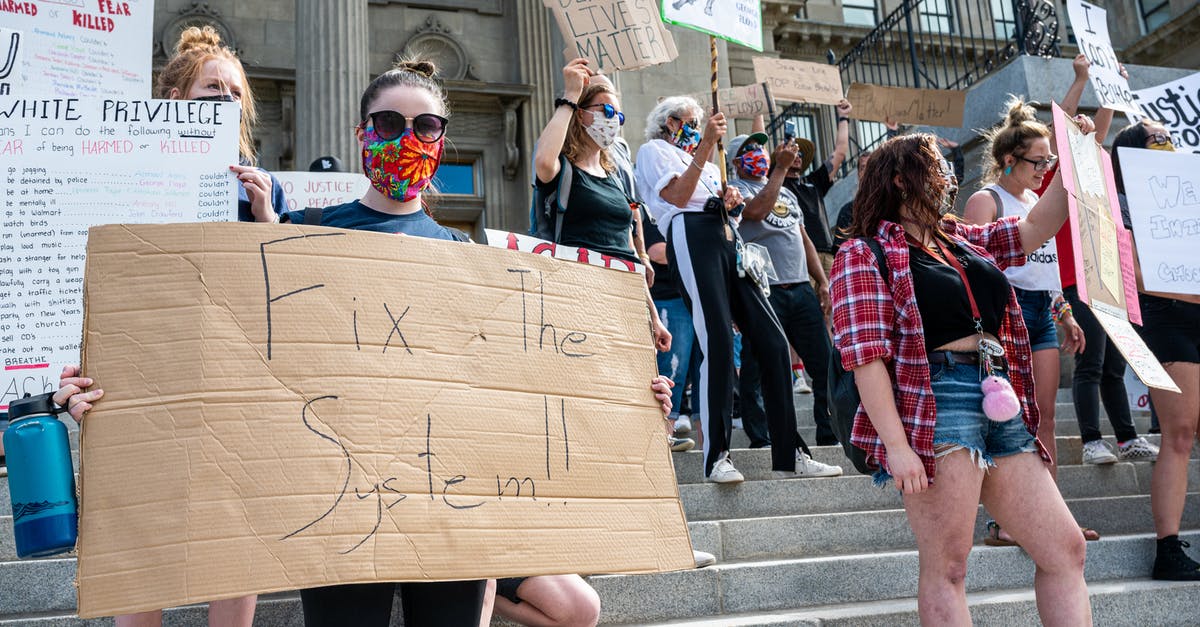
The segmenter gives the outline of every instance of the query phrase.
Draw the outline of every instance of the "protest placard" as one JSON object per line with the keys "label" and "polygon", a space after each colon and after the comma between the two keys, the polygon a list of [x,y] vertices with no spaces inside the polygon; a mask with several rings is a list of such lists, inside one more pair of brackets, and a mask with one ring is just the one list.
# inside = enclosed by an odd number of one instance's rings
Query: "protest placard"
{"label": "protest placard", "polygon": [[1125,359],[1128,365],[1143,383],[1149,387],[1178,393],[1181,391],[1132,326],[1128,320],[1103,308],[1092,307],[1093,312],[1108,336]]}
{"label": "protest placard", "polygon": [[1128,403],[1131,411],[1149,412],[1149,391],[1147,386],[1139,380],[1131,368],[1126,368],[1123,380],[1125,386]]}
{"label": "protest placard", "polygon": [[1067,7],[1071,25],[1080,51],[1090,60],[1089,78],[1100,102],[1100,106],[1123,111],[1140,117],[1141,111],[1134,99],[1127,80],[1119,73],[1120,65],[1112,45],[1108,28],[1106,10],[1082,0],[1067,0]]}
{"label": "protest placard", "polygon": [[294,211],[312,207],[327,207],[346,203],[362,198],[370,187],[370,180],[363,175],[355,173],[335,172],[273,171],[280,184],[287,199],[288,211]]}
{"label": "protest placard", "polygon": [[748,47],[757,51],[763,51],[761,4],[760,0],[720,0],[662,0],[662,17],[663,21],[695,30]]}
{"label": "protest placard", "polygon": [[608,73],[618,70],[633,70],[672,61],[679,56],[673,38],[662,23],[655,0],[543,0],[544,4],[553,11],[562,34],[567,43],[566,59],[581,57],[589,59],[591,70]]}
{"label": "protest placard", "polygon": [[1134,98],[1146,116],[1163,123],[1170,134],[1177,150],[1196,152],[1200,152],[1200,72],[1178,80],[1134,92]]}
{"label": "protest placard", "polygon": [[854,107],[852,116],[858,119],[884,122],[890,119],[894,122],[947,127],[962,127],[965,108],[965,92],[956,90],[931,90],[882,86],[854,82],[850,87],[847,97]]}
{"label": "protest placard", "polygon": [[[18,81],[28,93],[47,96],[80,97],[104,96],[126,98],[151,98],[152,78],[151,72],[154,0],[103,0],[96,2],[77,0],[34,1],[0,3],[4,26],[23,32],[23,63],[17,68]],[[12,95],[27,95],[14,90]]]}
{"label": "protest placard", "polygon": [[235,103],[183,101],[75,99],[29,99],[0,96],[0,175],[6,184],[0,204],[0,328],[0,411],[25,394],[39,394],[56,389],[61,366],[78,363],[82,321],[82,279],[88,226],[118,222],[180,222],[236,219],[236,182],[227,167],[237,162],[240,107]]}
{"label": "protest placard", "polygon": [[767,84],[773,97],[783,101],[807,102],[836,105],[844,98],[840,73],[837,66],[832,65],[766,57],[756,57],[752,59],[756,80]]}
{"label": "protest placard", "polygon": [[568,246],[551,242],[527,235],[485,228],[485,235],[489,246],[545,256],[550,258],[573,261],[601,267],[645,274],[645,265],[614,257],[584,248]]}
{"label": "protest placard", "polygon": [[1138,256],[1145,288],[1151,291],[1196,295],[1200,293],[1200,212],[1200,155],[1119,147],[1122,174],[1134,235],[1138,244]]}
{"label": "protest placard", "polygon": [[1080,299],[1094,308],[1106,307],[1117,317],[1126,318],[1140,324],[1141,320],[1132,261],[1131,239],[1124,227],[1117,198],[1110,156],[1096,143],[1094,134],[1083,134],[1055,102],[1052,107],[1059,165],[1068,201],[1068,216],[1075,260],[1076,283]]}
{"label": "protest placard", "polygon": [[23,74],[20,68],[23,66],[23,32],[12,29],[0,27],[0,96],[23,94]]}
{"label": "protest placard", "polygon": [[[717,90],[721,112],[730,118],[747,119],[752,119],[761,114],[765,119],[769,119],[774,108],[773,95],[763,82],[750,85]],[[706,92],[691,95],[706,108],[711,106],[712,92]]]}
{"label": "protest placard", "polygon": [[249,594],[341,583],[466,579],[570,573],[652,572],[694,567],[694,561],[659,407],[649,386],[657,371],[641,276],[489,247],[378,233],[286,224],[109,225],[92,229],[89,242],[84,372],[107,392],[83,424],[78,580],[80,617],[109,615]]}

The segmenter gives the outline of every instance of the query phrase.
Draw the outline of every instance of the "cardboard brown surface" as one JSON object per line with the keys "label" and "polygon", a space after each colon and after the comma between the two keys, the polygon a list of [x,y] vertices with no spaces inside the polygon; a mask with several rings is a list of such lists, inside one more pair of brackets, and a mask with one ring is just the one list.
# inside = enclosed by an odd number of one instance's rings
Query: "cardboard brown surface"
{"label": "cardboard brown surface", "polygon": [[672,61],[679,55],[670,32],[664,27],[656,0],[573,0],[566,2],[559,0],[543,0],[544,5],[552,10],[564,39],[567,43],[566,56],[568,60],[580,57],[588,58],[592,70],[606,73],[618,70],[634,70]]}
{"label": "cardboard brown surface", "polygon": [[852,83],[847,98],[853,105],[852,118],[884,122],[889,118],[900,123],[957,128],[962,126],[965,107],[965,91],[951,90],[930,90],[881,86],[862,83]]}
{"label": "cardboard brown surface", "polygon": [[91,229],[87,262],[84,370],[107,393],[83,423],[78,581],[80,617],[94,617],[332,583],[480,578],[558,573],[652,572],[693,567],[690,543],[657,404],[649,387],[656,368],[640,275],[476,245],[318,227],[234,224],[108,225]]}
{"label": "cardboard brown surface", "polygon": [[[774,107],[773,95],[765,88],[763,82],[750,85],[717,90],[721,112],[730,118],[743,119],[752,119],[759,115],[763,115],[768,120]],[[692,95],[702,106],[706,110],[711,109],[712,93],[709,91]]]}
{"label": "cardboard brown surface", "polygon": [[807,102],[835,105],[844,97],[840,73],[837,66],[785,59],[765,57],[753,57],[753,62],[756,81],[767,83],[774,98],[784,101]]}

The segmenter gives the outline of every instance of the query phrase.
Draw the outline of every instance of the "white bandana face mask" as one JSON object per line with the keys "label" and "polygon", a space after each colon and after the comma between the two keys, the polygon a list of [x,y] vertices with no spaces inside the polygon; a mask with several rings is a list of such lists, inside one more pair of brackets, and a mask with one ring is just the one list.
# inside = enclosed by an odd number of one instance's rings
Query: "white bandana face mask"
{"label": "white bandana face mask", "polygon": [[585,127],[585,131],[597,144],[602,149],[608,149],[614,144],[620,131],[620,122],[616,116],[609,118],[605,117],[603,113],[598,112],[594,112],[592,123]]}

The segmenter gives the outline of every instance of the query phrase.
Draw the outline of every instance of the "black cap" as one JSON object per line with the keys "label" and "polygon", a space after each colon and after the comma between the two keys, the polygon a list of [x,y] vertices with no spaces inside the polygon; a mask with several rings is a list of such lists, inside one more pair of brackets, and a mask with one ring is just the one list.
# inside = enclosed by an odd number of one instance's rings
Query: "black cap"
{"label": "black cap", "polygon": [[53,403],[53,393],[47,393],[34,396],[29,396],[10,402],[8,411],[10,421],[14,422],[27,416],[46,414],[55,415],[64,409]]}
{"label": "black cap", "polygon": [[313,161],[309,167],[309,172],[346,172],[346,171],[340,159],[334,156],[323,156]]}

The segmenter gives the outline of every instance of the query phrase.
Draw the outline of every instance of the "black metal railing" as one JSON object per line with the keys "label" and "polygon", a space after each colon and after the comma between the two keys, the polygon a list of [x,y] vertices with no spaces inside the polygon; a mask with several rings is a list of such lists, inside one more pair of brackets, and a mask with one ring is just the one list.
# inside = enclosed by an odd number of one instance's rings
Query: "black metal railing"
{"label": "black metal railing", "polygon": [[[845,86],[858,82],[886,86],[963,90],[999,68],[1017,55],[1059,56],[1059,21],[1054,0],[904,0],[901,5],[883,18],[876,27],[837,62]],[[851,133],[851,149],[845,167],[854,169],[859,153],[870,150],[887,138],[882,125],[860,124]],[[784,109],[772,119],[768,131],[778,139],[786,122],[802,114],[811,115],[813,105],[793,105]],[[832,108],[827,107],[821,118],[824,123],[833,122]]]}

